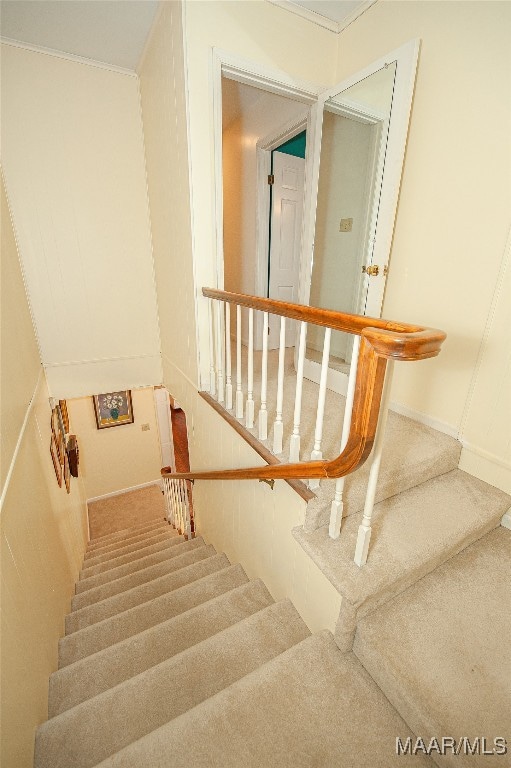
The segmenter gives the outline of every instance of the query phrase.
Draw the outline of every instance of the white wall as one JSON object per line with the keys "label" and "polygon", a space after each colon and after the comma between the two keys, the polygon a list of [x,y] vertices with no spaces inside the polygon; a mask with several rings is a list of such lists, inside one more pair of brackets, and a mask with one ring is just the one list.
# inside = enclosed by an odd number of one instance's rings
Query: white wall
{"label": "white wall", "polygon": [[[430,361],[396,366],[393,399],[446,425],[455,433],[459,430],[507,238],[511,200],[511,144],[511,75],[509,38],[511,4],[496,2],[378,2],[339,35],[337,79],[341,79],[416,36],[422,39],[416,86],[383,314],[390,319],[421,323],[444,329],[449,334],[439,357]],[[503,358],[492,362],[492,377],[501,379],[506,369]]]}
{"label": "white wall", "polygon": [[[79,440],[80,460],[80,469],[84,482],[88,500],[125,489],[160,479],[161,461],[158,427],[156,419],[153,388],[132,389],[132,399],[134,423],[98,430],[95,418],[92,397],[67,400],[69,415]],[[144,424],[149,424],[149,430],[141,431]]]}
{"label": "white wall", "polygon": [[161,382],[159,331],[153,273],[142,131],[137,77],[3,43],[2,48],[2,160],[42,356],[53,396],[64,398]]}
{"label": "white wall", "polygon": [[188,158],[187,120],[185,97],[185,69],[181,13],[182,9],[179,2],[165,2],[157,19],[142,62],[139,68],[142,114],[147,166],[147,176],[153,238],[155,269],[160,320],[162,354],[164,371],[176,364],[191,381],[197,381],[197,355],[195,309],[196,304],[192,254],[192,228]]}
{"label": "white wall", "polygon": [[1,554],[1,625],[2,648],[1,681],[1,765],[32,768],[35,728],[47,718],[48,678],[57,668],[58,640],[64,632],[64,615],[68,613],[87,538],[85,494],[82,479],[71,479],[71,494],[58,485],[50,454],[51,415],[47,385],[38,354],[2,181],[1,222],[1,328],[2,338],[1,377],[2,491],[0,520]]}

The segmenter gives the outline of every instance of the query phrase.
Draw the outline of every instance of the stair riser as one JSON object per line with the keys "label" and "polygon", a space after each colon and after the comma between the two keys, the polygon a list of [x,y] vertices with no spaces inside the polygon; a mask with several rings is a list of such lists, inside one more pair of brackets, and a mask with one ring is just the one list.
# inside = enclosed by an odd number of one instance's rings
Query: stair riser
{"label": "stair riser", "polygon": [[248,617],[273,603],[273,599],[261,581],[252,582],[170,620],[160,623],[154,627],[55,673],[50,676],[49,701],[49,717],[53,717],[92,697],[97,695],[154,666]]}
{"label": "stair riser", "polygon": [[59,641],[59,669],[64,667],[147,629],[221,595],[246,583],[248,579],[241,566],[237,565],[225,568],[175,590],[160,596],[84,629],[66,636]]}
{"label": "stair riser", "polygon": [[94,545],[89,543],[84,558],[87,559],[112,552],[117,549],[137,543],[153,536],[162,534],[176,530],[167,523],[163,522],[161,524],[144,532],[136,533],[128,535],[119,536],[115,539],[104,543]]}
{"label": "stair riser", "polygon": [[140,542],[117,549],[110,553],[84,559],[83,565],[83,569],[87,569],[103,565],[107,565],[111,561],[137,552],[145,548],[153,546],[161,543],[170,542],[176,540],[184,540],[184,537],[178,535],[174,529],[169,528],[168,531],[149,538]]}
{"label": "stair riser", "polygon": [[261,666],[311,634],[290,603],[286,601],[268,608],[157,666],[43,724],[37,731],[34,768],[91,768],[105,758],[185,712]]}
{"label": "stair riser", "polygon": [[97,587],[88,590],[72,598],[72,611],[77,610],[129,590],[144,583],[148,582],[198,561],[217,554],[212,546],[200,546],[191,551],[157,564]]}
{"label": "stair riser", "polygon": [[216,555],[200,562],[166,575],[126,592],[100,602],[94,605],[67,615],[65,621],[67,635],[89,626],[174,590],[230,565],[225,555]]}
{"label": "stair riser", "polygon": [[127,563],[121,564],[97,574],[92,574],[87,578],[83,579],[76,584],[76,594],[80,594],[92,588],[97,587],[128,575],[173,558],[204,545],[203,539],[199,537],[188,541],[183,541],[177,544],[171,544],[137,559],[131,560]]}
{"label": "stair riser", "polygon": [[145,534],[150,531],[165,526],[166,522],[163,518],[156,518],[154,521],[143,524],[139,526],[135,526],[108,534],[101,537],[97,537],[90,540],[88,546],[91,549],[115,543],[122,539]]}

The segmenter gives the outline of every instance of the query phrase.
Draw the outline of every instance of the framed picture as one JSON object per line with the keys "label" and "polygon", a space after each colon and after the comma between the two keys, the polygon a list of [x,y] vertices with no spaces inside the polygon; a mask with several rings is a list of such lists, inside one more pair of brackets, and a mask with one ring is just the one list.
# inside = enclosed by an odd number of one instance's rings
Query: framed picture
{"label": "framed picture", "polygon": [[60,462],[57,445],[54,435],[52,434],[50,442],[50,452],[59,488],[62,484],[62,466]]}
{"label": "framed picture", "polygon": [[93,396],[93,402],[97,428],[102,429],[133,423],[134,419],[132,404],[131,391],[127,390],[101,394]]}
{"label": "framed picture", "polygon": [[59,400],[59,407],[62,419],[65,434],[69,434],[70,429],[69,424],[69,419],[66,400]]}
{"label": "framed picture", "polygon": [[68,495],[70,492],[70,477],[71,479],[70,465],[68,459],[67,452],[65,452],[64,465],[64,477],[65,485]]}
{"label": "framed picture", "polygon": [[55,439],[59,460],[63,467],[66,455],[65,440],[63,436],[62,432],[59,432]]}

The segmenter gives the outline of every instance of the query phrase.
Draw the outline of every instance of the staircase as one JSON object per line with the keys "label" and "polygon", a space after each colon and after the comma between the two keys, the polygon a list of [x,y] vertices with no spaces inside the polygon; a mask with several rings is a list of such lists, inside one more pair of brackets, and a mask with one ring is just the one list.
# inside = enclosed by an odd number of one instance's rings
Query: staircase
{"label": "staircase", "polygon": [[[49,720],[39,727],[36,737],[35,768],[85,768],[113,766],[255,766],[388,766],[395,758],[395,738],[413,734],[353,653],[342,654],[328,631],[312,635],[288,599],[275,603],[261,580],[249,580],[240,565],[232,565],[199,537],[186,541],[164,522],[157,521],[90,541],[59,650],[59,669],[49,679]],[[406,758],[412,766],[431,765],[430,759],[419,756]]]}

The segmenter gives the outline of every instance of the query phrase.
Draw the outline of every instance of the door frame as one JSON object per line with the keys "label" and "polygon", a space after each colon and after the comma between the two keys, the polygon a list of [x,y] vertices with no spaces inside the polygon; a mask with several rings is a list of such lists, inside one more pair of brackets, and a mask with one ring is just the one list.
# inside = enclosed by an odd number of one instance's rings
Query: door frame
{"label": "door frame", "polygon": [[[303,121],[309,136],[307,141],[314,141],[314,133],[316,121],[314,113],[319,95],[325,87],[289,76],[286,72],[258,65],[253,62],[218,48],[213,48],[211,56],[212,106],[213,112],[214,212],[214,234],[216,286],[219,290],[224,290],[223,212],[223,158],[222,135],[222,76],[229,79],[302,102],[308,113]],[[309,208],[312,202],[313,177],[312,172],[312,152],[306,153],[306,164],[304,186],[304,211]],[[255,288],[260,291],[261,275],[259,242],[261,237],[260,227],[256,225],[256,269]],[[271,152],[271,143],[280,139],[280,143],[286,140],[286,132],[262,140],[261,150]],[[256,313],[255,340],[260,346],[262,337],[262,313]],[[300,249],[309,236],[306,226],[310,220],[309,216],[304,216]],[[301,275],[302,253],[300,252],[299,292],[302,279]],[[260,215],[260,202],[257,198],[256,209],[256,217]],[[311,167],[308,173],[307,162],[307,153]],[[281,128],[292,130],[289,123]],[[256,171],[259,175],[259,161]],[[292,138],[291,134],[287,134],[287,138]],[[267,145],[263,144],[268,139]]]}

